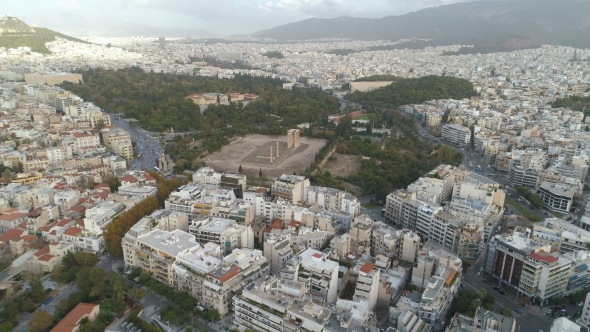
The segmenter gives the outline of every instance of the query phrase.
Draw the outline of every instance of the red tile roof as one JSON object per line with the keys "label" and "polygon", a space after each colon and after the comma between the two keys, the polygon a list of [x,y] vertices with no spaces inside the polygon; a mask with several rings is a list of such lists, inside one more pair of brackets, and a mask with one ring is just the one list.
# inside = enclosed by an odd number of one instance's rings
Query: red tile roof
{"label": "red tile roof", "polygon": [[139,182],[134,176],[130,175],[126,175],[120,179],[122,183],[123,182],[128,182],[132,183]]}
{"label": "red tile roof", "polygon": [[291,220],[288,225],[290,227],[296,227],[300,225],[300,222],[299,222],[295,220]]}
{"label": "red tile roof", "polygon": [[240,271],[241,270],[239,266],[234,265],[228,272],[221,276],[216,276],[212,274],[208,274],[212,277],[224,283],[229,280],[236,276]]}
{"label": "red tile roof", "polygon": [[321,259],[323,256],[323,254],[319,253],[315,253],[311,256],[319,259]]}
{"label": "red tile roof", "polygon": [[271,222],[269,226],[267,227],[265,231],[266,233],[270,233],[272,230],[273,229],[282,230],[283,228],[282,226],[283,220],[279,218],[274,218]]}
{"label": "red tile roof", "polygon": [[553,263],[559,260],[557,258],[542,250],[541,249],[538,253],[536,252],[531,252],[530,257],[537,260],[544,261],[548,263]]}
{"label": "red tile roof", "polygon": [[49,254],[45,254],[47,255],[44,255],[38,258],[39,261],[43,261],[47,262],[51,260],[51,259],[55,257],[55,256]]}
{"label": "red tile roof", "polygon": [[75,236],[79,234],[82,230],[79,228],[75,227],[71,227],[64,231],[65,236],[66,235]]}
{"label": "red tile roof", "polygon": [[74,330],[78,327],[81,320],[91,314],[99,304],[80,303],[66,315],[50,332],[70,332]]}
{"label": "red tile roof", "polygon": [[45,246],[39,250],[35,253],[34,254],[35,257],[39,257],[49,253],[50,251],[50,250],[49,246]]}
{"label": "red tile roof", "polygon": [[20,238],[20,237],[27,232],[25,230],[11,229],[10,229],[4,233],[0,235],[0,243],[7,243],[11,240],[16,238]]}
{"label": "red tile roof", "polygon": [[360,271],[366,274],[369,274],[372,270],[374,266],[374,265],[368,262],[367,262],[361,267]]}
{"label": "red tile roof", "polygon": [[156,179],[152,176],[149,174],[144,174],[143,177],[146,181],[155,181]]}
{"label": "red tile roof", "polygon": [[23,241],[26,243],[32,242],[33,241],[37,239],[38,238],[34,235],[26,235],[22,237]]}
{"label": "red tile roof", "polygon": [[103,188],[111,190],[110,189],[110,187],[108,183],[99,183],[94,186],[94,189],[99,189]]}
{"label": "red tile roof", "polygon": [[84,212],[86,209],[86,207],[82,205],[76,205],[69,209],[72,211],[80,213]]}
{"label": "red tile roof", "polygon": [[7,212],[10,210],[6,210],[1,216],[0,214],[0,220],[12,221],[27,216],[27,213],[15,212]]}

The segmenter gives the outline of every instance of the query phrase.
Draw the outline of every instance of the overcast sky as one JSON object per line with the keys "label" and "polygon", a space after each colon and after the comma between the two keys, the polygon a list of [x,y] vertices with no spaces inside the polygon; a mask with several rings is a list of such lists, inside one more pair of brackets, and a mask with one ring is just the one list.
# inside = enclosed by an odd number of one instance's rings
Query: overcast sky
{"label": "overcast sky", "polygon": [[222,34],[246,34],[311,17],[331,18],[344,15],[377,18],[389,15],[398,15],[428,7],[474,0],[0,0],[0,4],[6,15],[24,18],[29,23],[35,23],[33,18],[53,15],[65,12],[77,13],[81,16],[98,16],[167,28],[177,27],[195,29],[203,29]]}

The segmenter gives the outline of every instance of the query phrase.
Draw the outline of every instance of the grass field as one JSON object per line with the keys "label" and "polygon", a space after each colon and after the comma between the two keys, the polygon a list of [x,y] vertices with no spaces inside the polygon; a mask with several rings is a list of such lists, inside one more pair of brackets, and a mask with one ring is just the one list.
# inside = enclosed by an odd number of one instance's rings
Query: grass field
{"label": "grass field", "polygon": [[116,304],[114,300],[107,300],[101,303],[100,304],[100,310],[106,310],[114,313],[115,305]]}
{"label": "grass field", "polygon": [[382,206],[369,202],[367,203],[360,204],[365,208],[368,209],[377,209],[382,208]]}
{"label": "grass field", "polygon": [[544,218],[536,214],[520,204],[510,196],[506,196],[506,202],[520,215],[530,220],[535,222],[542,221]]}
{"label": "grass field", "polygon": [[369,115],[360,115],[362,116],[355,117],[351,120],[370,120],[368,116]]}

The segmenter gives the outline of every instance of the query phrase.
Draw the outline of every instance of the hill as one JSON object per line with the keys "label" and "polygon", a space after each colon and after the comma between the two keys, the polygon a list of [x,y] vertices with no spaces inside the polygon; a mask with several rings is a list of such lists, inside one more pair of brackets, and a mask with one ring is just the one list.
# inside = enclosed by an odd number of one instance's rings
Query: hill
{"label": "hill", "polygon": [[87,42],[62,34],[46,28],[30,26],[16,17],[5,16],[0,21],[0,47],[12,48],[23,47],[30,47],[33,52],[43,53],[45,54],[50,53],[45,44],[54,40],[58,37],[73,41],[84,43],[88,43]]}
{"label": "hill", "polygon": [[300,40],[326,38],[349,38],[367,40],[431,39],[432,45],[453,44],[470,44],[480,48],[487,52],[512,50],[539,46],[543,44],[553,44],[585,48],[590,47],[590,38],[586,38],[590,32],[590,2],[579,0],[517,0],[513,1],[482,1],[452,4],[429,8],[399,16],[390,16],[379,19],[356,18],[344,16],[332,19],[313,18],[280,26],[275,28],[258,32],[253,36],[272,38],[283,40]]}
{"label": "hill", "polygon": [[398,80],[387,86],[368,92],[364,92],[356,91],[345,96],[346,99],[362,104],[365,106],[372,106],[380,108],[386,108],[395,109],[402,105],[411,104],[418,104],[429,100],[438,99],[458,99],[469,98],[476,94],[473,90],[473,85],[467,80],[453,77],[443,76],[427,76],[425,77],[408,79],[396,78]]}

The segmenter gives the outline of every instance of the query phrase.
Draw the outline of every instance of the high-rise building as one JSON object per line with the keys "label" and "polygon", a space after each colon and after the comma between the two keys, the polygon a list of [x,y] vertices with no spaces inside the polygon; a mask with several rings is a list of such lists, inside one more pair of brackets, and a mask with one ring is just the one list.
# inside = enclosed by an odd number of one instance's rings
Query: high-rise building
{"label": "high-rise building", "polygon": [[165,37],[159,37],[159,45],[160,49],[165,49]]}

